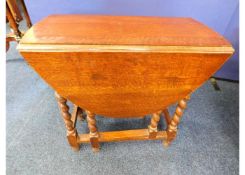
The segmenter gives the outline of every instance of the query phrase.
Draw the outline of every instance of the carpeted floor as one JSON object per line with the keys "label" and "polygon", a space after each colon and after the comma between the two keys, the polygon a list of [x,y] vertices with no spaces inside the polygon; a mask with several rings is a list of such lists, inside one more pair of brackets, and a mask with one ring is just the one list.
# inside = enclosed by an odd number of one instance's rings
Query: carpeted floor
{"label": "carpeted floor", "polygon": [[[215,91],[210,82],[207,82],[193,94],[179,126],[179,133],[176,139],[170,147],[166,149],[162,145],[161,141],[141,141],[114,143],[107,143],[101,144],[101,151],[96,154],[92,153],[89,143],[81,146],[80,152],[73,152],[70,148],[66,140],[66,136],[64,124],[59,112],[52,90],[25,62],[15,49],[16,44],[12,43],[10,49],[7,54],[7,148],[7,175],[74,175],[81,174],[88,175],[92,174],[109,175],[121,175],[125,174],[134,175],[166,175],[201,175],[206,174],[227,175],[238,174],[239,154],[239,84],[230,82],[218,81],[221,91]],[[150,119],[149,116],[145,119],[122,119],[118,120],[97,116],[99,131],[141,128],[146,128]],[[79,132],[87,132],[87,122],[78,122]],[[163,120],[160,123],[160,129],[165,128]],[[171,108],[172,113],[174,108]]]}

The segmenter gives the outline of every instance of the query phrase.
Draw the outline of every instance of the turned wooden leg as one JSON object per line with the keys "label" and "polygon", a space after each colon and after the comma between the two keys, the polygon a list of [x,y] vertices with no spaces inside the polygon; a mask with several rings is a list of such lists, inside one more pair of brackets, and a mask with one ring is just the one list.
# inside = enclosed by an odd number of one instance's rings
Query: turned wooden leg
{"label": "turned wooden leg", "polygon": [[90,141],[92,148],[93,152],[98,152],[100,147],[98,137],[99,139],[99,134],[98,134],[96,125],[95,114],[91,113],[90,111],[86,111],[87,115],[88,129],[89,127],[90,133]]}
{"label": "turned wooden leg", "polygon": [[157,127],[160,120],[160,117],[161,111],[158,112],[153,114],[151,120],[149,127],[148,125],[149,137],[150,139],[155,138],[157,134]]}
{"label": "turned wooden leg", "polygon": [[167,110],[166,112],[166,109],[164,114],[166,119],[168,124],[167,129],[167,138],[163,143],[165,147],[169,146],[170,143],[176,138],[177,132],[177,127],[183,114],[184,110],[187,106],[187,100],[189,100],[189,96],[183,99],[178,102],[178,105],[175,112],[173,117],[172,117],[171,121],[167,121],[170,119],[167,119],[168,117],[171,118],[168,116],[167,118],[166,115],[169,115],[168,112]]}
{"label": "turned wooden leg", "polygon": [[55,93],[55,96],[57,100],[62,116],[66,127],[67,133],[67,138],[70,145],[74,151],[78,151],[80,148],[79,144],[77,143],[77,139],[78,135],[76,129],[73,124],[72,120],[71,119],[71,114],[69,112],[69,106],[66,104],[67,100],[59,95],[56,91]]}

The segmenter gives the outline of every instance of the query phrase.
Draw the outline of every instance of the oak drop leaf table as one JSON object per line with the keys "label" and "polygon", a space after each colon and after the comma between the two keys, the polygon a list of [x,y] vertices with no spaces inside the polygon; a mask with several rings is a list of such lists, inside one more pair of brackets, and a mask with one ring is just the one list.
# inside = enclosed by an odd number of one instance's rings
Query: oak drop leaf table
{"label": "oak drop leaf table", "polygon": [[[180,18],[148,17],[80,15],[51,15],[40,21],[28,30],[18,46],[20,52],[29,64],[56,92],[55,94],[66,126],[68,142],[74,150],[79,150],[81,143],[91,143],[93,151],[98,151],[100,142],[135,140],[150,140],[157,139],[164,140],[164,145],[168,145],[175,139],[177,132],[177,127],[183,114],[189,95],[200,86],[225,63],[234,51],[230,43],[220,35],[201,23],[190,18]],[[152,114],[151,120],[147,129],[101,132],[97,131],[95,114],[116,118],[125,117],[137,117]],[[76,118],[84,118],[85,111],[90,134],[78,134],[76,128]],[[161,115],[166,119],[167,129],[159,132],[157,128]],[[167,108],[178,101],[175,113],[171,117]],[[75,106],[72,114],[69,113],[69,108],[66,103],[68,98]]]}

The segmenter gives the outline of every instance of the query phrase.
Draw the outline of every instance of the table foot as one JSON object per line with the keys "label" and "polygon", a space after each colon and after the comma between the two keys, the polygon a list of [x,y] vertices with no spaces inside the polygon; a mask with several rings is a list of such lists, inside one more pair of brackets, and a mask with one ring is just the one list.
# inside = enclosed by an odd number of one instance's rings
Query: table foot
{"label": "table foot", "polygon": [[100,148],[92,148],[92,150],[94,153],[98,153],[100,150]]}
{"label": "table foot", "polygon": [[170,144],[171,143],[167,140],[164,140],[163,142],[163,146],[166,148],[168,148]]}
{"label": "table foot", "polygon": [[81,147],[71,147],[74,152],[79,152],[80,148]]}

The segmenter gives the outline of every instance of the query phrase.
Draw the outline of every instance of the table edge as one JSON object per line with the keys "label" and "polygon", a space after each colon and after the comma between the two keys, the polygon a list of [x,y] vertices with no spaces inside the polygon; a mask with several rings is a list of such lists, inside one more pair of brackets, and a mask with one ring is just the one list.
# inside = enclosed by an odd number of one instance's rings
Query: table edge
{"label": "table edge", "polygon": [[143,53],[147,52],[152,53],[216,53],[233,54],[235,50],[232,46],[178,46],[151,46],[127,45],[69,45],[39,44],[27,44],[19,43],[17,47],[17,49],[21,52],[134,52],[138,53],[142,52]]}

